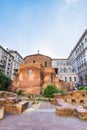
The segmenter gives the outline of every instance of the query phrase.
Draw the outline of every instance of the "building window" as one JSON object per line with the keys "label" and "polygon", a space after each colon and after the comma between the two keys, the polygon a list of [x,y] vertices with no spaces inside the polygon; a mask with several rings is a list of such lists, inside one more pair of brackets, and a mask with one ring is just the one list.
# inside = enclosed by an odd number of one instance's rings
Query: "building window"
{"label": "building window", "polygon": [[65,77],[65,82],[67,82],[67,77]]}
{"label": "building window", "polygon": [[84,43],[80,44],[82,45],[82,49],[84,49]]}
{"label": "building window", "polygon": [[70,77],[70,83],[72,81],[72,77]]}
{"label": "building window", "polygon": [[62,73],[62,68],[60,68],[60,73]]}
{"label": "building window", "polygon": [[35,63],[35,60],[33,60],[33,63]]}
{"label": "building window", "polygon": [[74,81],[76,81],[76,77],[74,77]]}
{"label": "building window", "polygon": [[55,73],[58,74],[58,68],[55,68]]}
{"label": "building window", "polygon": [[45,67],[47,67],[47,62],[45,60]]}
{"label": "building window", "polygon": [[69,72],[71,72],[71,68],[69,66],[68,71]]}
{"label": "building window", "polygon": [[65,74],[67,71],[67,69],[65,68],[63,70]]}
{"label": "building window", "polygon": [[31,75],[32,74],[32,70],[28,70],[28,75]]}
{"label": "building window", "polygon": [[87,38],[85,38],[85,42],[87,42]]}

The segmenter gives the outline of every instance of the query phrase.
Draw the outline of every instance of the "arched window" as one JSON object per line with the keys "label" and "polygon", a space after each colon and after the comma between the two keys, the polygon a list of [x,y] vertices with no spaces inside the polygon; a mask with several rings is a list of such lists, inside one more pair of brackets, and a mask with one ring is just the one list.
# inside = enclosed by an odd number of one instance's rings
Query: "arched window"
{"label": "arched window", "polygon": [[32,74],[32,70],[28,70],[28,75],[31,75]]}
{"label": "arched window", "polygon": [[60,73],[62,73],[62,68],[60,68]]}
{"label": "arched window", "polygon": [[72,81],[72,77],[70,77],[70,83]]}
{"label": "arched window", "polygon": [[65,77],[65,82],[67,82],[67,77]]}
{"label": "arched window", "polygon": [[74,81],[76,81],[76,77],[74,77]]}
{"label": "arched window", "polygon": [[69,66],[68,71],[69,72],[71,72],[71,68]]}
{"label": "arched window", "polygon": [[73,103],[71,104],[73,104],[77,103],[76,102],[75,98],[74,100],[73,98],[71,102]]}
{"label": "arched window", "polygon": [[47,67],[47,61],[45,61],[45,67]]}
{"label": "arched window", "polygon": [[35,60],[33,60],[33,63],[35,63]]}
{"label": "arched window", "polygon": [[63,70],[65,74],[67,71],[67,69],[65,68]]}

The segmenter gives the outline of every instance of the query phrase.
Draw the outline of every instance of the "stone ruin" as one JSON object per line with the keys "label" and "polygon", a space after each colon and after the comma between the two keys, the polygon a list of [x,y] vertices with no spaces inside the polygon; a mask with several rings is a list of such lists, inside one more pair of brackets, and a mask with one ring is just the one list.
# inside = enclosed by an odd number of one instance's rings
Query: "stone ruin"
{"label": "stone ruin", "polygon": [[57,99],[62,99],[66,102],[76,106],[81,106],[81,105],[85,107],[86,105],[87,107],[87,91],[83,90],[79,90],[75,91],[72,91],[68,92],[65,94],[55,94],[54,97],[55,101]]}
{"label": "stone ruin", "polygon": [[87,91],[83,90],[78,90],[76,91],[69,92],[67,93],[62,95],[60,94],[55,94],[54,97],[54,101],[53,99],[52,104],[58,105],[58,107],[56,109],[56,114],[64,116],[76,116],[80,118],[81,119],[87,119],[87,109],[84,108],[87,108]]}
{"label": "stone ruin", "polygon": [[21,114],[24,110],[28,108],[28,101],[24,101],[19,98],[18,97],[16,94],[9,92],[4,91],[0,91],[0,119],[3,119],[4,117],[4,112],[17,114]]}

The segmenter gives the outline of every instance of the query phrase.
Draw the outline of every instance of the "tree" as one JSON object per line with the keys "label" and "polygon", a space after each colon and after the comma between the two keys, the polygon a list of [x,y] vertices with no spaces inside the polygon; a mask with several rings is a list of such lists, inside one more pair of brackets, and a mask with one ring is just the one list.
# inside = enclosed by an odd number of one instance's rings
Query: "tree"
{"label": "tree", "polygon": [[9,78],[3,74],[5,73],[2,72],[2,70],[0,70],[0,90],[2,90],[6,91],[11,81],[10,78]]}

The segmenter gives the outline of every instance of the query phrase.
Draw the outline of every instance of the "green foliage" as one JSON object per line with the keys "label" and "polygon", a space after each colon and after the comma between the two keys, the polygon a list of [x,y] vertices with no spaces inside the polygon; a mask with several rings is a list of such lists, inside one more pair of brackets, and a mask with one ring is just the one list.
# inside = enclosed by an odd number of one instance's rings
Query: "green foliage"
{"label": "green foliage", "polygon": [[22,90],[20,88],[17,92],[18,95],[22,95]]}
{"label": "green foliage", "polygon": [[83,86],[82,86],[77,89],[79,90],[87,90],[87,87]]}
{"label": "green foliage", "polygon": [[85,87],[84,90],[87,90],[87,87]]}
{"label": "green foliage", "polygon": [[64,91],[62,90],[57,89],[57,93],[64,94]]}
{"label": "green foliage", "polygon": [[63,94],[63,91],[61,90],[59,90],[55,87],[57,86],[52,85],[48,85],[44,90],[44,94],[42,94],[46,97],[53,98],[54,97],[54,93],[58,93]]}
{"label": "green foliage", "polygon": [[77,89],[80,90],[84,90],[84,86],[81,86]]}
{"label": "green foliage", "polygon": [[0,90],[6,91],[11,81],[10,78],[9,78],[3,74],[2,70],[0,70]]}

